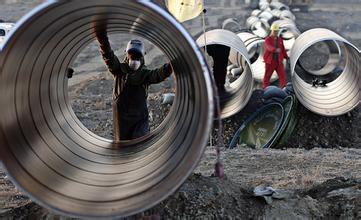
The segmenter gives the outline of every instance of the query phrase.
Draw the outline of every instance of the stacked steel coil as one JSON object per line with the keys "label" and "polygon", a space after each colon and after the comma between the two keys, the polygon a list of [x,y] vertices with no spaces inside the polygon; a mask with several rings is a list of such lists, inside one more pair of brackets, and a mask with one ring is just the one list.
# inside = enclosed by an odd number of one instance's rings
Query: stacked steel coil
{"label": "stacked steel coil", "polygon": [[295,18],[294,14],[290,11],[288,6],[280,2],[274,1],[270,3],[267,1],[260,1],[259,5],[259,9],[252,11],[251,16],[247,20],[246,24],[248,28],[252,31],[252,33],[264,39],[269,34],[270,26],[274,23],[278,24],[281,30],[281,36],[284,40],[286,49],[288,52],[292,47],[294,41],[300,33],[295,23]]}
{"label": "stacked steel coil", "polygon": [[[249,56],[253,70],[253,74],[255,81],[262,82],[265,70],[265,66],[263,61],[264,47],[263,45],[265,36],[266,38],[269,34],[271,24],[277,24],[281,30],[281,37],[283,38],[286,51],[289,51],[292,47],[297,37],[300,33],[295,24],[295,16],[289,11],[289,7],[283,3],[277,2],[260,1],[259,5],[259,9],[256,9],[251,12],[251,16],[246,21],[246,26],[251,33],[242,31],[235,32],[241,39],[244,43],[249,53]],[[278,79],[277,74],[273,74],[270,81],[272,82]]]}

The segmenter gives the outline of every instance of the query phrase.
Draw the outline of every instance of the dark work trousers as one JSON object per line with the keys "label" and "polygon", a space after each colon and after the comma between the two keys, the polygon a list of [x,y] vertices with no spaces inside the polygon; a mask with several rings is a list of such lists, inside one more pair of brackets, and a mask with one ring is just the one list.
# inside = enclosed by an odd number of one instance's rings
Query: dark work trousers
{"label": "dark work trousers", "polygon": [[222,45],[209,45],[211,46],[207,46],[207,52],[213,59],[213,72],[216,85],[218,89],[218,91],[222,92],[226,89],[224,87],[227,71],[228,60],[230,52],[230,47]]}
{"label": "dark work trousers", "polygon": [[113,104],[113,116],[114,140],[118,141],[121,140],[129,140],[141,137],[149,133],[150,132],[148,116],[148,111],[146,110],[143,111],[144,114],[134,114],[132,113],[119,111],[119,102],[114,101]]}

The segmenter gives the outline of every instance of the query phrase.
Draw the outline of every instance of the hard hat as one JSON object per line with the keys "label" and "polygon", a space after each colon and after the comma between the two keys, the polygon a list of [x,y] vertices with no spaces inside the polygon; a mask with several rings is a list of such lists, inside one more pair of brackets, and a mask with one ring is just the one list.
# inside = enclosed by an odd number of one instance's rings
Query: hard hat
{"label": "hard hat", "polygon": [[279,25],[274,23],[275,24],[272,24],[270,29],[272,30],[270,31],[279,31]]}
{"label": "hard hat", "polygon": [[138,54],[142,56],[146,55],[145,54],[144,44],[139,40],[130,40],[127,45],[126,52],[129,53],[134,53]]}

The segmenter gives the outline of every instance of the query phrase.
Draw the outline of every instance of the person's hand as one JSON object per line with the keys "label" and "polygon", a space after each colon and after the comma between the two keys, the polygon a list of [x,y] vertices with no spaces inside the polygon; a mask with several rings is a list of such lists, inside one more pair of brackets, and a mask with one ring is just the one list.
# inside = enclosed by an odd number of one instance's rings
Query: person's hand
{"label": "person's hand", "polygon": [[282,52],[281,51],[281,48],[277,48],[275,52],[278,53]]}
{"label": "person's hand", "polygon": [[170,62],[168,64],[167,62],[164,66],[166,72],[170,74],[169,75],[173,73],[173,71],[174,71],[172,66]]}
{"label": "person's hand", "polygon": [[109,42],[106,28],[107,27],[103,26],[96,25],[93,29],[95,36],[97,40],[100,44],[101,45],[105,45],[103,46],[109,45]]}
{"label": "person's hand", "polygon": [[106,30],[95,30],[95,35],[98,40],[107,39],[107,37],[108,39],[107,34]]}
{"label": "person's hand", "polygon": [[106,44],[108,43],[108,39],[107,32],[103,30],[98,30],[100,31],[96,31],[95,34],[95,35],[97,39],[100,44]]}
{"label": "person's hand", "polygon": [[74,69],[69,67],[68,66],[67,73],[67,78],[70,78],[68,79],[72,78],[74,71]]}

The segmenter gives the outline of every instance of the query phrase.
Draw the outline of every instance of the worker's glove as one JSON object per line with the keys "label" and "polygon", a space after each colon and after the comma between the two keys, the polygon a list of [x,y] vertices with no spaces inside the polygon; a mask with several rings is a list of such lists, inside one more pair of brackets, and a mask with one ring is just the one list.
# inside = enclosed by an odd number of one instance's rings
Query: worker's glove
{"label": "worker's glove", "polygon": [[108,38],[106,29],[102,27],[95,27],[94,30],[95,36],[100,45],[100,48],[104,51],[110,48],[109,40]]}
{"label": "worker's glove", "polygon": [[67,78],[69,78],[69,79],[73,77],[74,69],[69,67],[67,70]]}
{"label": "worker's glove", "polygon": [[108,39],[107,32],[103,31],[101,32],[96,32],[96,36],[99,41],[108,41]]}
{"label": "worker's glove", "polygon": [[169,74],[169,75],[173,73],[173,68],[171,64],[172,63],[166,63],[165,65],[164,63],[164,68],[165,72]]}

